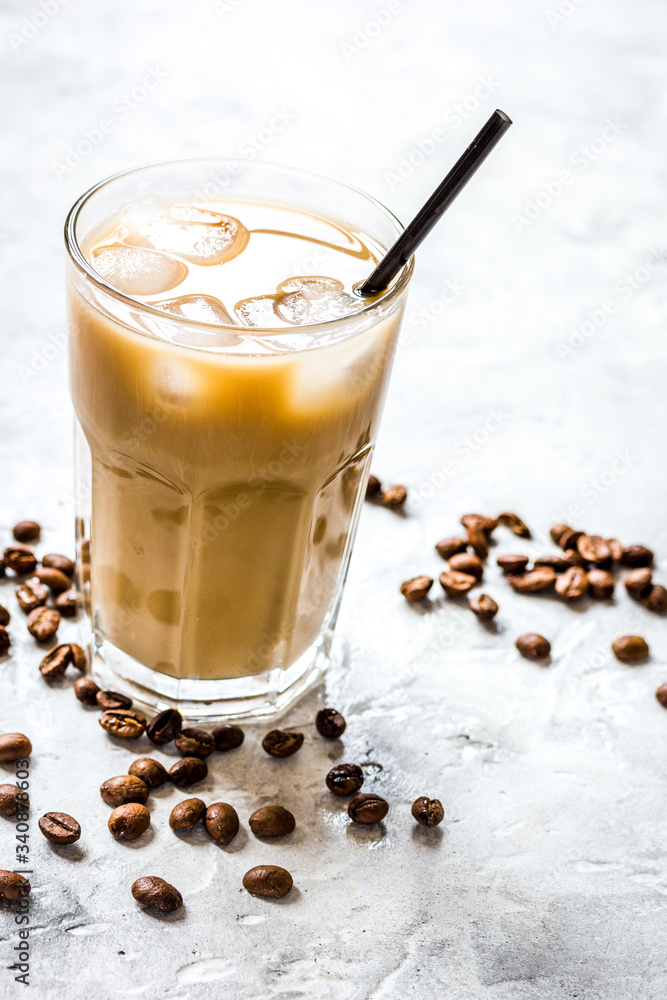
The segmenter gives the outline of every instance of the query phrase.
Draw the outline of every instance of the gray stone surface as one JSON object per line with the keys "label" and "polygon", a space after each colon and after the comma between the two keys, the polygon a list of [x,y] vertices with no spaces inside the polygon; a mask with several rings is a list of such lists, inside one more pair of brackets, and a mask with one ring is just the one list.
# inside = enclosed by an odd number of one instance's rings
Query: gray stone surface
{"label": "gray stone surface", "polygon": [[[374,192],[405,218],[423,200],[495,105],[516,119],[514,128],[420,255],[377,455],[377,473],[411,488],[407,517],[370,507],[363,515],[332,667],[324,687],[295,707],[288,720],[308,732],[305,749],[290,762],[264,760],[256,726],[236,754],[215,759],[202,797],[233,802],[244,828],[229,850],[220,850],[197,834],[184,844],[166,826],[175,790],[152,797],[153,832],[134,846],[110,839],[97,785],[127,768],[132,751],[112,745],[65,685],[48,690],[37,673],[39,654],[24,633],[8,582],[0,590],[13,615],[14,652],[1,666],[0,731],[22,729],[32,736],[32,995],[44,1000],[87,997],[390,1000],[401,997],[495,1000],[657,1000],[667,993],[667,879],[664,854],[667,716],[652,694],[667,677],[665,625],[620,595],[610,607],[567,608],[551,599],[515,597],[491,567],[485,587],[502,605],[496,629],[483,628],[464,608],[438,599],[423,609],[409,608],[396,592],[402,578],[442,568],[432,543],[454,530],[463,511],[518,509],[538,534],[529,546],[500,531],[497,551],[541,551],[542,534],[559,515],[590,530],[652,545],[667,563],[665,437],[665,91],[665,11],[659,0],[442,4],[429,0],[393,3],[381,31],[365,27],[389,3],[318,5],[304,1],[69,3],[43,18],[40,4],[22,0],[1,9],[4,162],[0,250],[3,289],[0,524],[5,537],[18,517],[34,516],[45,524],[43,550],[71,550],[71,413],[67,397],[61,224],[72,200],[95,180],[127,166],[180,155],[252,153],[254,136],[268,159],[320,169]],[[367,786],[387,796],[392,808],[382,829],[352,829],[341,804],[322,791],[323,774],[339,758],[367,763]],[[165,919],[139,910],[128,892],[133,878],[158,873],[182,888],[184,912]],[[245,821],[254,808],[277,797],[295,811],[298,826],[289,843],[255,843]],[[284,863],[296,878],[293,894],[278,903],[251,898],[239,886],[245,869],[262,862]],[[36,818],[50,808],[78,816],[85,832],[76,848],[51,848],[37,832]],[[637,630],[652,644],[651,663],[632,671],[609,657],[610,639]],[[317,704],[336,704],[350,720],[342,746],[324,744],[310,727]],[[512,642],[524,630],[542,631],[553,641],[553,662],[546,671],[518,658]],[[8,969],[17,932],[10,912],[0,911],[0,996],[23,995]],[[422,792],[442,798],[447,820],[437,832],[415,828],[408,806]],[[66,155],[105,119],[111,126],[77,165],[67,166]],[[11,867],[14,827],[1,820],[0,856]],[[288,120],[280,132],[268,130],[276,109]]]}

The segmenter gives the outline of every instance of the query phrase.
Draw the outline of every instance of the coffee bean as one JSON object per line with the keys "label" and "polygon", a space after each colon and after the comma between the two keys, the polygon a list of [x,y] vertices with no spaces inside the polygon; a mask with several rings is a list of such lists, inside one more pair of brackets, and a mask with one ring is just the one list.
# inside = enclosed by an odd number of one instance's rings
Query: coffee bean
{"label": "coffee bean", "polygon": [[43,835],[50,842],[63,845],[69,845],[79,841],[81,834],[81,828],[78,822],[70,815],[60,812],[48,812],[38,820],[38,825]]}
{"label": "coffee bean", "polygon": [[524,572],[529,562],[529,557],[522,555],[515,555],[510,554],[499,556],[496,561],[498,565],[505,574],[518,575]]}
{"label": "coffee bean", "polygon": [[262,741],[262,746],[266,753],[273,757],[280,758],[285,758],[294,754],[300,749],[304,741],[304,734],[296,732],[287,732],[276,729],[266,734]]}
{"label": "coffee bean", "polygon": [[[534,560],[534,567],[547,567],[552,569],[557,573],[562,573],[568,570],[572,565],[569,559],[564,555],[543,555]],[[569,550],[568,555],[573,551]]]}
{"label": "coffee bean", "polygon": [[4,549],[3,558],[3,562],[6,567],[10,569],[17,575],[28,575],[34,572],[37,565],[37,560],[32,550],[26,545],[18,544]]}
{"label": "coffee bean", "polygon": [[620,563],[622,559],[623,551],[622,547],[617,539],[613,538],[606,540],[610,550],[612,562],[612,564],[616,565]]}
{"label": "coffee bean", "polygon": [[31,886],[29,881],[23,876],[17,873],[6,870],[0,870],[0,900],[15,901],[21,901],[31,890]]}
{"label": "coffee bean", "polygon": [[481,560],[485,560],[488,556],[489,540],[490,534],[494,531],[497,524],[497,520],[478,514],[466,514],[461,519],[461,523],[467,528],[467,542]]}
{"label": "coffee bean", "polygon": [[135,803],[146,804],[149,794],[149,786],[138,776],[128,774],[118,776],[105,780],[100,787],[100,794],[102,798],[108,805],[115,807],[129,803]]}
{"label": "coffee bean", "polygon": [[353,794],[359,791],[363,784],[364,780],[364,775],[362,770],[358,765],[343,763],[334,766],[329,772],[326,777],[326,785],[332,793],[338,796],[345,796]]}
{"label": "coffee bean", "polygon": [[441,557],[448,561],[455,555],[460,554],[465,552],[467,547],[467,541],[458,537],[449,537],[443,539],[435,545],[436,550]]}
{"label": "coffee bean", "polygon": [[84,670],[86,665],[86,657],[82,648],[73,642],[55,646],[42,660],[39,667],[41,673],[45,680],[52,681],[62,676],[70,665],[79,670]]}
{"label": "coffee bean", "polygon": [[100,708],[104,710],[111,710],[130,709],[133,703],[131,698],[123,694],[109,690],[100,690],[97,696],[97,703]]}
{"label": "coffee bean", "polygon": [[607,570],[597,569],[592,569],[588,571],[589,592],[592,597],[598,599],[609,599],[614,595],[615,583],[613,578]]}
{"label": "coffee bean", "polygon": [[474,577],[478,581],[482,579],[484,570],[484,566],[478,556],[471,553],[461,553],[451,557],[449,564],[450,571],[460,572]]}
{"label": "coffee bean", "polygon": [[328,739],[336,739],[341,737],[346,728],[346,722],[342,714],[335,709],[331,708],[323,708],[317,714],[315,720],[316,729],[322,736]]}
{"label": "coffee bean", "polygon": [[518,575],[508,575],[507,579],[509,584],[517,593],[526,594],[538,593],[546,590],[552,587],[556,580],[556,572],[550,567],[542,566]]}
{"label": "coffee bean", "polygon": [[15,590],[17,601],[21,609],[27,613],[41,606],[45,605],[48,598],[48,590],[35,576],[18,585]]}
{"label": "coffee bean", "polygon": [[21,521],[14,526],[13,531],[13,535],[16,541],[23,543],[34,543],[40,540],[41,528],[37,522],[31,521]]}
{"label": "coffee bean", "polygon": [[414,802],[411,809],[412,815],[419,824],[424,826],[433,827],[438,825],[444,820],[444,810],[440,801],[436,799],[430,799],[427,797],[419,797]]}
{"label": "coffee bean", "polygon": [[585,534],[581,531],[577,531],[570,528],[567,528],[560,536],[557,543],[563,550],[576,549],[579,539]]}
{"label": "coffee bean", "polygon": [[612,644],[612,650],[617,659],[625,663],[635,663],[646,659],[649,655],[649,648],[645,640],[641,637],[634,635],[628,635],[616,639]]}
{"label": "coffee bean", "polygon": [[470,608],[479,619],[485,621],[493,619],[498,612],[498,605],[490,596],[484,594],[469,598]]}
{"label": "coffee bean", "polygon": [[648,567],[632,569],[627,575],[624,582],[627,592],[633,599],[638,600],[647,596],[651,589],[652,585],[652,570]]}
{"label": "coffee bean", "polygon": [[0,656],[5,656],[11,646],[11,638],[7,630],[4,626],[0,626]]}
{"label": "coffee bean", "polygon": [[439,581],[443,589],[448,596],[459,596],[468,592],[478,582],[475,577],[469,574],[458,572],[450,571],[441,573],[439,577]]}
{"label": "coffee bean", "polygon": [[405,598],[407,602],[412,603],[418,602],[426,598],[434,582],[432,578],[425,576],[419,576],[403,582],[400,586],[400,592]]}
{"label": "coffee bean", "polygon": [[154,759],[146,757],[136,758],[128,769],[129,775],[139,778],[151,789],[160,787],[167,783],[170,779],[167,771],[163,765],[158,761]]}
{"label": "coffee bean", "polygon": [[461,517],[460,522],[468,531],[471,528],[478,528],[486,535],[492,534],[498,525],[498,520],[485,515],[477,514],[466,514]]}
{"label": "coffee bean", "polygon": [[243,876],[243,886],[251,894],[274,898],[282,897],[288,894],[293,886],[293,880],[290,873],[282,867],[270,865],[261,865],[251,869]]}
{"label": "coffee bean", "polygon": [[160,713],[151,720],[146,729],[146,734],[151,741],[157,745],[164,745],[174,740],[177,735],[181,732],[182,724],[182,715],[176,708],[168,708]]}
{"label": "coffee bean", "polygon": [[220,752],[227,752],[240,746],[244,740],[244,731],[239,727],[232,724],[224,724],[215,728],[212,733],[215,743],[216,749]]}
{"label": "coffee bean", "polygon": [[174,886],[157,876],[146,876],[138,878],[133,884],[131,890],[134,899],[141,905],[160,912],[173,912],[181,908],[183,901],[181,894]]}
{"label": "coffee bean", "polygon": [[38,607],[29,613],[27,620],[27,624],[28,630],[37,642],[44,643],[48,642],[56,636],[60,623],[60,615],[54,609],[43,607]]}
{"label": "coffee bean", "polygon": [[175,746],[184,757],[195,757],[204,758],[209,756],[215,749],[215,742],[213,736],[205,730],[198,728],[184,728],[175,740]]}
{"label": "coffee bean", "polygon": [[401,507],[405,504],[407,497],[407,489],[402,484],[389,487],[382,491],[380,498],[382,505],[391,508]]}
{"label": "coffee bean", "polygon": [[91,706],[97,706],[96,696],[100,689],[91,677],[79,677],[74,684],[74,691],[78,700],[84,704]]}
{"label": "coffee bean", "polygon": [[55,595],[68,590],[71,586],[71,579],[57,569],[49,567],[38,567],[35,571],[35,577]]}
{"label": "coffee bean", "polygon": [[611,551],[605,539],[600,536],[594,535],[589,536],[584,534],[577,541],[577,550],[584,561],[602,568],[607,567],[612,564]]}
{"label": "coffee bean", "polygon": [[634,568],[643,567],[649,567],[653,565],[654,556],[652,551],[643,545],[633,545],[623,548],[621,562],[623,566]]}
{"label": "coffee bean", "polygon": [[214,841],[222,846],[228,845],[239,831],[239,819],[235,809],[229,804],[222,802],[211,804],[207,809],[205,816],[205,826],[209,835]]}
{"label": "coffee bean", "polygon": [[560,540],[564,533],[572,530],[569,526],[561,523],[560,523],[553,526],[550,530],[550,535],[555,544],[560,544]]}
{"label": "coffee bean", "polygon": [[531,538],[531,534],[530,530],[523,520],[516,513],[506,512],[500,514],[497,519],[498,524],[509,528],[513,533],[519,537],[527,539]]}
{"label": "coffee bean", "polygon": [[588,578],[585,570],[580,567],[571,567],[557,577],[555,585],[555,590],[560,597],[567,601],[577,600],[582,598],[586,594],[589,584]]}
{"label": "coffee bean", "polygon": [[377,498],[380,494],[382,489],[380,480],[372,474],[370,474],[368,479],[365,496],[368,500]]}
{"label": "coffee bean", "polygon": [[662,614],[667,613],[667,589],[661,585],[654,585],[645,598],[643,602],[644,606],[648,610],[655,613]]}
{"label": "coffee bean", "polygon": [[17,812],[27,811],[29,808],[29,798],[26,792],[20,790],[16,784],[2,784],[0,787],[0,815],[7,817],[15,816]]}
{"label": "coffee bean", "polygon": [[77,613],[79,605],[79,597],[78,592],[72,588],[59,593],[55,600],[55,606],[61,616],[66,618],[75,617]]}
{"label": "coffee bean", "polygon": [[279,806],[266,806],[255,811],[249,818],[249,823],[251,830],[256,837],[265,837],[270,838],[286,836],[295,830],[295,819],[291,811]]}
{"label": "coffee bean", "polygon": [[662,707],[667,709],[667,684],[661,684],[656,691],[656,697]]}
{"label": "coffee bean", "polygon": [[108,827],[112,835],[117,839],[123,841],[133,841],[140,837],[150,827],[150,813],[144,805],[137,803],[129,803],[119,806],[109,815]]}
{"label": "coffee bean", "polygon": [[32,751],[32,745],[29,739],[22,733],[14,732],[0,735],[0,762],[14,762],[29,757]]}
{"label": "coffee bean", "polygon": [[360,793],[352,799],[348,806],[348,815],[355,823],[363,825],[370,825],[382,821],[388,812],[389,806],[385,799],[374,793]]}
{"label": "coffee bean", "polygon": [[75,643],[69,643],[71,658],[71,665],[78,671],[82,672],[86,669],[87,661],[86,653],[81,646]]}
{"label": "coffee bean", "polygon": [[100,725],[112,736],[123,739],[137,739],[144,733],[146,725],[146,718],[138,713],[128,709],[106,710],[98,720]]}
{"label": "coffee bean", "polygon": [[10,621],[11,617],[10,613],[4,606],[0,605],[0,626],[4,627],[8,625]]}
{"label": "coffee bean", "polygon": [[530,660],[545,659],[550,655],[551,649],[551,645],[549,641],[541,635],[532,633],[528,633],[519,637],[516,641],[515,645],[522,656]]}
{"label": "coffee bean", "polygon": [[172,809],[169,819],[169,824],[172,830],[179,831],[191,829],[204,818],[206,811],[206,805],[201,799],[194,797],[183,800]]}
{"label": "coffee bean", "polygon": [[71,578],[73,577],[75,570],[75,565],[73,561],[64,555],[56,554],[48,554],[43,556],[41,561],[43,567],[55,569]]}
{"label": "coffee bean", "polygon": [[182,758],[173,765],[169,770],[169,774],[174,784],[178,788],[188,787],[205,779],[208,773],[208,768],[205,760],[198,758]]}

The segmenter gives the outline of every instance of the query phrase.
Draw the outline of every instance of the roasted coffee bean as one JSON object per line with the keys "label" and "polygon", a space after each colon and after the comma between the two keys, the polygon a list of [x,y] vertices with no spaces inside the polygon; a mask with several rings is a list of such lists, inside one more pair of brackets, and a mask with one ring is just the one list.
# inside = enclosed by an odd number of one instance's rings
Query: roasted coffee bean
{"label": "roasted coffee bean", "polygon": [[62,617],[70,618],[76,616],[79,605],[79,597],[78,593],[75,589],[71,588],[64,591],[57,596],[55,600],[55,606]]}
{"label": "roasted coffee bean", "polygon": [[434,582],[432,578],[425,576],[421,576],[407,580],[400,585],[400,591],[408,603],[413,603],[424,600],[427,596]]}
{"label": "roasted coffee bean", "polygon": [[546,638],[538,634],[528,633],[519,637],[516,641],[515,645],[522,656],[531,660],[545,659],[550,655],[551,649],[551,644]]}
{"label": "roasted coffee bean", "polygon": [[14,732],[0,735],[0,762],[14,762],[29,757],[32,751],[32,745],[29,739],[22,733]]}
{"label": "roasted coffee bean", "polygon": [[304,741],[304,735],[301,733],[287,732],[276,729],[266,734],[262,741],[262,746],[266,753],[273,757],[280,758],[284,758],[292,755],[300,749]]}
{"label": "roasted coffee bean", "polygon": [[651,589],[652,585],[652,570],[648,567],[632,569],[627,575],[624,582],[625,587],[628,593],[633,599],[638,600],[647,596]]}
{"label": "roasted coffee bean", "polygon": [[13,535],[16,541],[23,543],[35,543],[39,540],[41,532],[41,527],[37,522],[31,521],[22,521],[15,525],[13,529]]}
{"label": "roasted coffee bean", "polygon": [[193,727],[182,729],[180,734],[175,739],[175,746],[184,757],[195,757],[204,758],[209,756],[215,749],[215,742],[213,736],[205,730]]}
{"label": "roasted coffee bean", "polygon": [[374,793],[360,793],[352,799],[348,806],[348,815],[355,823],[363,825],[370,825],[382,821],[388,812],[389,806],[385,799]]}
{"label": "roasted coffee bean", "polygon": [[444,810],[440,801],[423,796],[416,799],[412,805],[411,811],[412,815],[419,824],[424,826],[433,827],[438,825],[444,820]]}
{"label": "roasted coffee bean", "polygon": [[129,774],[118,776],[105,780],[100,787],[100,795],[108,805],[115,807],[129,803],[135,803],[146,804],[149,794],[149,786],[138,776]]}
{"label": "roasted coffee bean", "polygon": [[41,832],[48,841],[56,844],[69,845],[79,841],[81,834],[81,828],[78,822],[70,815],[60,812],[48,812],[38,820],[38,824]]}
{"label": "roasted coffee bean", "polygon": [[656,697],[662,707],[667,709],[667,684],[661,684],[656,691]]}
{"label": "roasted coffee bean", "polygon": [[564,551],[563,556],[568,568],[571,566],[578,566],[586,569],[585,563],[577,549],[569,549]]}
{"label": "roasted coffee bean", "polygon": [[146,876],[138,878],[133,884],[131,890],[134,899],[141,905],[160,912],[174,912],[182,907],[183,901],[181,894],[174,886],[157,876]]}
{"label": "roasted coffee bean", "polygon": [[609,599],[614,595],[615,583],[613,578],[607,570],[597,569],[593,569],[588,571],[589,592],[592,597],[598,599]]}
{"label": "roasted coffee bean", "polygon": [[634,568],[643,567],[649,567],[653,565],[654,556],[652,551],[643,545],[633,545],[623,548],[621,562],[623,566]]}
{"label": "roasted coffee bean", "polygon": [[97,696],[97,703],[100,708],[104,710],[109,710],[130,709],[133,703],[131,698],[123,694],[109,690],[100,690]]}
{"label": "roasted coffee bean", "polygon": [[536,593],[544,591],[552,587],[556,580],[556,572],[550,567],[542,566],[518,575],[508,575],[507,579],[509,584],[517,593],[528,594]]}
{"label": "roasted coffee bean", "polygon": [[5,549],[3,555],[3,562],[6,567],[10,569],[17,575],[28,575],[33,573],[37,565],[37,560],[33,552],[27,545],[17,544]]}
{"label": "roasted coffee bean", "polygon": [[465,552],[467,548],[467,541],[458,537],[449,537],[441,540],[435,546],[436,550],[441,557],[448,561],[455,555],[460,554]]}
{"label": "roasted coffee bean", "polygon": [[145,732],[147,718],[136,712],[128,709],[105,710],[98,720],[100,725],[111,735],[123,739],[137,739]]}
{"label": "roasted coffee bean", "polygon": [[550,530],[550,535],[555,544],[560,544],[560,540],[564,533],[573,530],[567,525],[559,523],[553,526]]}
{"label": "roasted coffee bean", "polygon": [[0,870],[0,900],[15,901],[21,901],[31,890],[31,886],[29,881],[23,876],[17,873],[6,870]]}
{"label": "roasted coffee bean", "polygon": [[76,644],[66,643],[54,647],[42,660],[39,667],[41,673],[45,680],[50,681],[62,676],[70,665],[80,670],[85,669],[86,659],[83,649]]}
{"label": "roasted coffee bean", "polygon": [[509,528],[513,533],[519,537],[527,539],[531,538],[531,534],[530,530],[523,520],[516,513],[506,512],[500,514],[497,519],[498,524]]}
{"label": "roasted coffee bean", "polygon": [[86,653],[81,646],[75,643],[69,643],[71,658],[71,665],[77,670],[81,672],[85,671],[87,663]]}
{"label": "roasted coffee bean", "polygon": [[472,553],[462,553],[454,556],[450,559],[449,564],[450,571],[463,573],[475,577],[476,580],[481,580],[483,576],[484,567],[478,556]]}
{"label": "roasted coffee bean", "polygon": [[372,474],[370,474],[368,480],[365,495],[367,499],[376,499],[381,493],[382,489],[380,480]]}
{"label": "roasted coffee bean", "polygon": [[4,626],[0,626],[0,656],[5,656],[11,646],[11,638],[7,630]]}
{"label": "roasted coffee bean", "polygon": [[407,497],[407,490],[405,486],[401,485],[396,485],[388,487],[382,491],[380,498],[382,505],[391,508],[401,507],[405,504]]}
{"label": "roasted coffee bean", "polygon": [[293,832],[296,824],[293,814],[283,807],[279,806],[266,806],[255,811],[249,818],[249,823],[251,830],[256,837],[272,838],[285,836]]}
{"label": "roasted coffee bean", "polygon": [[78,700],[84,704],[91,706],[97,706],[96,696],[100,689],[91,677],[79,677],[74,684],[74,691]]}
{"label": "roasted coffee bean", "polygon": [[623,554],[623,550],[618,539],[612,538],[606,540],[610,550],[612,562],[612,564],[616,565],[620,564]]}
{"label": "roasted coffee bean", "polygon": [[341,737],[346,728],[346,722],[342,714],[335,709],[331,708],[323,708],[316,714],[315,723],[318,732],[324,737],[330,739],[336,739]]}
{"label": "roasted coffee bean", "polygon": [[15,590],[17,601],[21,609],[27,613],[41,606],[45,605],[48,598],[48,589],[35,576],[18,585]]}
{"label": "roasted coffee bean", "polygon": [[48,554],[43,556],[41,561],[43,567],[55,569],[71,578],[73,577],[75,570],[75,565],[73,561],[64,555],[56,554]]}
{"label": "roasted coffee bean", "polygon": [[364,780],[364,775],[362,770],[358,765],[343,763],[334,766],[329,772],[326,777],[326,784],[329,790],[334,794],[338,796],[344,796],[355,794],[362,787]]}
{"label": "roasted coffee bean", "polygon": [[146,734],[151,741],[157,745],[164,745],[172,741],[178,736],[181,731],[182,725],[182,715],[176,708],[168,708],[160,713],[151,720],[147,727]]}
{"label": "roasted coffee bean", "polygon": [[204,821],[206,829],[210,837],[217,843],[222,846],[228,845],[238,833],[239,827],[239,819],[236,811],[230,804],[219,802],[211,805],[207,808]]}
{"label": "roasted coffee bean", "polygon": [[522,573],[526,570],[529,560],[528,556],[507,554],[499,556],[496,561],[498,565],[505,574],[518,575]]}
{"label": "roasted coffee bean", "polygon": [[206,805],[201,799],[194,797],[183,800],[172,809],[169,818],[169,824],[172,830],[179,831],[191,829],[204,818],[206,811]]}
{"label": "roasted coffee bean", "polygon": [[60,615],[54,609],[43,607],[38,607],[29,613],[27,620],[27,624],[28,630],[37,642],[44,643],[48,642],[56,636],[60,623]]}
{"label": "roasted coffee bean", "polygon": [[563,550],[576,549],[579,539],[585,534],[581,531],[576,531],[568,527],[560,536],[557,543]]}
{"label": "roasted coffee bean", "polygon": [[10,613],[4,606],[0,605],[0,626],[4,627],[8,625],[11,619]]}
{"label": "roasted coffee bean", "polygon": [[649,655],[649,647],[645,640],[641,637],[634,635],[628,635],[616,639],[612,644],[612,650],[617,659],[625,663],[635,663],[646,659]]}
{"label": "roasted coffee bean", "polygon": [[215,743],[216,749],[220,752],[227,752],[240,746],[244,740],[244,731],[239,727],[232,724],[224,724],[215,728],[212,733]]}
{"label": "roasted coffee bean", "polygon": [[129,775],[139,778],[151,789],[160,787],[167,783],[170,779],[167,771],[163,765],[158,761],[154,759],[145,757],[135,759],[128,769]]}
{"label": "roasted coffee bean", "polygon": [[58,594],[68,590],[71,586],[71,582],[70,578],[60,571],[54,568],[48,567],[38,567],[35,571],[35,577],[54,594]]}
{"label": "roasted coffee bean", "polygon": [[498,612],[498,605],[490,596],[484,594],[469,598],[470,608],[479,619],[485,621],[493,619]]}
{"label": "roasted coffee bean", "polygon": [[150,813],[144,805],[137,803],[129,803],[119,806],[110,813],[108,827],[112,835],[117,839],[123,841],[133,841],[146,832],[150,825]]}
{"label": "roasted coffee bean", "polygon": [[574,566],[568,569],[563,573],[557,577],[555,584],[555,590],[560,597],[567,601],[577,600],[582,598],[588,590],[589,583],[586,571],[583,568]]}
{"label": "roasted coffee bean", "polygon": [[468,530],[473,527],[477,527],[487,535],[491,535],[496,528],[498,523],[497,519],[485,515],[477,514],[465,514],[460,518],[460,523]]}
{"label": "roasted coffee bean", "polygon": [[168,772],[174,784],[178,788],[188,787],[205,779],[208,773],[208,767],[205,760],[198,758],[182,758],[173,765]]}
{"label": "roasted coffee bean", "polygon": [[667,611],[667,589],[661,585],[654,585],[644,599],[643,604],[649,611],[660,614],[665,614]]}
{"label": "roasted coffee bean", "polygon": [[0,815],[7,817],[15,816],[17,812],[27,811],[29,808],[29,798],[27,793],[19,789],[16,784],[2,784],[0,787]]}
{"label": "roasted coffee bean", "polygon": [[[541,567],[547,567],[552,569],[557,573],[562,573],[568,570],[572,565],[569,559],[564,555],[544,555],[534,559],[534,565],[536,568]],[[570,550],[569,554],[574,550]]]}
{"label": "roasted coffee bean", "polygon": [[251,869],[243,876],[243,886],[249,892],[255,895],[276,898],[287,895],[293,886],[293,880],[291,874],[282,867],[270,865],[261,865]]}
{"label": "roasted coffee bean", "polygon": [[602,568],[610,566],[612,561],[611,551],[605,539],[600,536],[594,535],[589,536],[584,534],[577,541],[577,550],[584,561]]}
{"label": "roasted coffee bean", "polygon": [[461,523],[467,528],[467,542],[481,560],[485,560],[488,556],[489,540],[489,536],[495,529],[497,525],[497,521],[484,515],[474,514],[466,514],[461,519]]}
{"label": "roasted coffee bean", "polygon": [[441,573],[439,577],[439,581],[443,589],[448,596],[459,596],[468,592],[478,582],[476,578],[469,574],[458,572],[450,571]]}

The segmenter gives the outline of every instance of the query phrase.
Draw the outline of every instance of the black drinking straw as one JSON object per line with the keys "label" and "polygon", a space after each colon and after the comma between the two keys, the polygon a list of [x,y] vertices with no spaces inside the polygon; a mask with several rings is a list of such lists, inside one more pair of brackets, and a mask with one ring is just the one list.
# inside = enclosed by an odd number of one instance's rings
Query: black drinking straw
{"label": "black drinking straw", "polygon": [[385,289],[410,258],[449,206],[455,199],[513,122],[503,111],[496,110],[435,191],[406,228],[369,277],[357,290],[361,295],[373,295]]}

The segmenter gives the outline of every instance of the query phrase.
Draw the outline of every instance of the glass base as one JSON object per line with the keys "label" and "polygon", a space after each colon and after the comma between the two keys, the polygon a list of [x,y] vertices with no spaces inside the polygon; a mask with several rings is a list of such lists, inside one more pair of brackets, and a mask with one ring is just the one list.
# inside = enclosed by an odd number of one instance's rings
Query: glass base
{"label": "glass base", "polygon": [[209,680],[173,677],[148,668],[121,651],[106,639],[94,635],[91,642],[91,672],[94,679],[101,687],[125,694],[132,699],[135,707],[153,712],[172,707],[177,708],[188,722],[206,722],[248,719],[267,719],[282,713],[299,697],[322,677],[328,665],[334,630],[327,630],[287,669],[279,667],[246,677]]}

